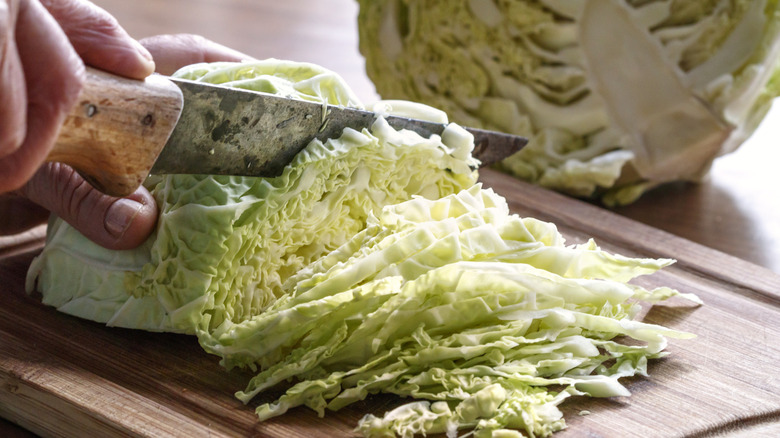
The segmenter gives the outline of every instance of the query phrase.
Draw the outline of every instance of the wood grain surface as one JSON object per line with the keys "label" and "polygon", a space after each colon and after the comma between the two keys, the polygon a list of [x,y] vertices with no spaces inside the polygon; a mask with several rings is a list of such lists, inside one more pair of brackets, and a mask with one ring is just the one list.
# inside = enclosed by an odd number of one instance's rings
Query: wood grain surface
{"label": "wood grain surface", "polygon": [[[777,360],[780,355],[780,277],[766,269],[682,239],[599,208],[516,181],[496,172],[484,171],[482,181],[509,199],[513,212],[555,222],[570,244],[594,237],[603,248],[626,255],[678,258],[678,264],[637,282],[649,287],[665,285],[698,294],[706,303],[700,307],[679,299],[649,308],[643,320],[693,332],[699,337],[691,340],[672,340],[668,349],[670,356],[649,365],[650,376],[626,380],[633,396],[608,399],[573,399],[562,405],[570,427],[556,437],[706,437],[732,433],[752,435],[758,431],[780,434],[780,365]],[[219,436],[306,437],[354,436],[353,427],[365,413],[381,413],[400,401],[390,396],[377,396],[321,418],[307,408],[296,408],[283,416],[261,423],[256,421],[252,407],[278,394],[268,393],[246,407],[231,395],[243,387],[250,375],[235,371],[227,372],[217,364],[217,358],[203,352],[194,337],[117,329],[67,316],[41,304],[38,297],[24,294],[23,285],[27,265],[40,248],[41,240],[32,237],[31,242],[3,252],[0,269],[0,415],[43,437],[116,436],[178,437]]]}
{"label": "wood grain surface", "polygon": [[[652,363],[649,377],[631,381],[632,398],[580,400],[564,405],[570,429],[556,436],[678,436],[699,437],[734,436],[780,436],[779,342],[780,202],[776,165],[780,162],[780,111],[776,106],[757,134],[736,152],[717,159],[708,179],[701,184],[672,184],[653,191],[632,205],[610,211],[487,173],[483,179],[511,201],[514,212],[556,222],[572,243],[592,236],[608,250],[646,256],[672,256],[680,261],[675,266],[643,280],[647,285],[664,284],[701,295],[706,305],[695,309],[680,301],[651,309],[645,319],[698,333],[695,340],[671,341],[669,358]],[[44,436],[86,436],[86,430],[109,434],[159,436],[179,434],[229,436],[348,436],[355,419],[367,411],[383,411],[394,399],[378,397],[322,420],[303,408],[268,423],[256,424],[251,410],[234,400],[231,393],[243,386],[245,376],[225,372],[191,338],[112,329],[56,313],[24,293],[24,275],[31,258],[41,249],[43,228],[0,239],[0,418],[0,437],[29,437],[35,435],[15,423]],[[179,32],[199,34],[259,58],[272,57],[317,63],[340,73],[367,104],[379,97],[365,74],[357,45],[355,0],[96,0],[136,38]]]}

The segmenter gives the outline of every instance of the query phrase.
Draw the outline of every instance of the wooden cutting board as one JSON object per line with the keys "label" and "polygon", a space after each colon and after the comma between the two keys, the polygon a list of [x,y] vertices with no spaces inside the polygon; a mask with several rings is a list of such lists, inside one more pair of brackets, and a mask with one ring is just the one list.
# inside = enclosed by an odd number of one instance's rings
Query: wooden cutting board
{"label": "wooden cutting board", "polygon": [[[569,426],[555,437],[649,437],[780,436],[780,277],[770,271],[616,215],[604,209],[516,181],[490,170],[483,172],[482,181],[507,198],[514,213],[555,222],[571,244],[593,237],[606,250],[632,256],[677,258],[678,264],[636,282],[646,286],[669,286],[699,295],[706,304],[698,308],[681,299],[650,308],[643,320],[698,334],[694,340],[670,340],[669,357],[650,363],[650,376],[626,380],[633,396],[608,399],[574,398],[562,405]],[[221,369],[216,358],[205,354],[193,337],[118,329],[60,314],[24,293],[24,279],[29,262],[41,249],[41,239],[23,239],[0,253],[0,415],[42,436],[142,436],[219,437],[226,436],[309,437],[354,436],[353,427],[365,413],[382,413],[399,401],[390,396],[377,396],[321,418],[306,408],[297,408],[278,418],[258,424],[252,410],[258,403],[270,400],[275,394],[265,395],[246,407],[231,395],[243,387],[250,375]]]}

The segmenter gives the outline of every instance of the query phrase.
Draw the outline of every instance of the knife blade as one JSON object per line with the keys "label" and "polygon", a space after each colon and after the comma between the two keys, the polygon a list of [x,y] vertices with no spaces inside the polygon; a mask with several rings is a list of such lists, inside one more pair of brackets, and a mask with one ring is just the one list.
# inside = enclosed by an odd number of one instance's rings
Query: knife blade
{"label": "knife blade", "polygon": [[[382,115],[394,129],[409,129],[425,137],[442,134],[447,124],[374,113],[369,111],[295,99],[265,93],[154,75],[145,81],[124,79],[93,69],[88,69],[87,80],[77,104],[66,119],[54,148],[46,160],[64,162],[70,165],[95,187],[110,195],[125,196],[133,192],[149,174],[206,174],[274,177],[280,175],[296,154],[312,141],[339,137],[345,128],[360,130],[368,128]],[[483,166],[497,162],[520,150],[528,141],[523,137],[473,128],[464,128],[475,137],[474,157],[480,160]]]}

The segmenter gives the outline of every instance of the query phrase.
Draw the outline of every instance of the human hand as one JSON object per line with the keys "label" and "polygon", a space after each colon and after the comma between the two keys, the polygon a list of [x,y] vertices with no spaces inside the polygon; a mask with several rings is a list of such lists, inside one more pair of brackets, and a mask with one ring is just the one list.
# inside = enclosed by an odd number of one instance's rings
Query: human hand
{"label": "human hand", "polygon": [[[241,60],[249,57],[199,37],[188,35],[163,36],[147,39],[148,50],[131,38],[107,12],[84,0],[0,0],[0,137],[0,194],[0,204],[5,212],[14,211],[18,214],[21,204],[34,226],[44,217],[28,200],[60,216],[96,243],[112,249],[128,249],[140,245],[153,230],[157,215],[154,199],[143,186],[127,198],[114,198],[95,190],[68,166],[57,163],[42,164],[52,146],[66,114],[75,102],[84,80],[84,64],[127,77],[141,79],[153,73],[155,65],[151,52],[158,58],[163,73],[168,73],[188,63],[218,60]],[[20,217],[0,216],[0,234],[18,230]]]}

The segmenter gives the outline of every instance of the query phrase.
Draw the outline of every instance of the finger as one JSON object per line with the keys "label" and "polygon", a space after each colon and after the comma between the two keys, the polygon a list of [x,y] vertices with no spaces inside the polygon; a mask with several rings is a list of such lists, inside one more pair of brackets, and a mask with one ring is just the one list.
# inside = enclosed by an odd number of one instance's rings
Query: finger
{"label": "finger", "polygon": [[14,153],[23,143],[26,131],[26,111],[23,110],[27,105],[24,75],[15,42],[15,24],[18,11],[17,2],[8,2],[0,1],[0,126],[2,130],[0,136],[0,159]]}
{"label": "finger", "polygon": [[151,54],[122,28],[114,17],[101,8],[85,0],[41,0],[45,7],[59,23],[75,49],[87,65],[106,71],[131,78],[142,79],[154,72],[155,67]]}
{"label": "finger", "polygon": [[235,62],[252,59],[252,57],[235,50],[209,40],[201,36],[189,34],[177,34],[173,35],[160,35],[141,39],[140,43],[150,52],[155,60],[157,72],[166,75],[172,74],[179,69],[187,65],[204,62],[231,61]]}
{"label": "finger", "polygon": [[19,58],[25,78],[24,83],[27,100],[27,105],[17,110],[26,112],[26,126],[25,137],[21,145],[11,154],[0,160],[0,193],[19,188],[34,174],[44,160],[53,145],[59,130],[69,109],[74,105],[84,81],[84,65],[53,18],[37,1],[20,0],[15,32],[16,45]]}
{"label": "finger", "polygon": [[117,198],[106,195],[96,190],[71,168],[60,163],[48,163],[18,192],[24,196],[51,211],[70,224],[93,242],[110,249],[122,250],[135,248],[144,242],[153,231],[157,218],[157,210],[155,200],[143,186],[127,198]]}

